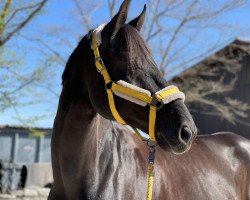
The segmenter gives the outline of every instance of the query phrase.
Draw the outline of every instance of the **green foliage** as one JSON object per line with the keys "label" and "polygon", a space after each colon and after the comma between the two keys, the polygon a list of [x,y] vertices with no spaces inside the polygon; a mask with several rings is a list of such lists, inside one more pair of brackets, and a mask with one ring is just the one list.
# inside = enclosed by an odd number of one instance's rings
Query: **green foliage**
{"label": "green foliage", "polygon": [[40,131],[36,129],[32,128],[29,128],[30,134],[29,132],[29,137],[33,138],[36,137],[34,138],[39,137],[45,137],[45,133],[46,134],[44,131]]}
{"label": "green foliage", "polygon": [[12,108],[16,114],[16,119],[24,126],[30,125],[41,118],[41,116],[37,116],[24,120],[18,111],[18,107],[22,107],[41,102],[42,95],[33,88],[48,78],[47,66],[46,66],[38,61],[32,69],[27,66],[25,53],[26,49],[20,51],[21,53],[16,53],[20,50],[13,40],[13,39],[19,37],[18,36],[29,23],[35,18],[36,14],[41,12],[44,6],[48,0],[33,0],[21,3],[20,1],[5,0],[0,2],[0,81],[0,111],[2,112]]}

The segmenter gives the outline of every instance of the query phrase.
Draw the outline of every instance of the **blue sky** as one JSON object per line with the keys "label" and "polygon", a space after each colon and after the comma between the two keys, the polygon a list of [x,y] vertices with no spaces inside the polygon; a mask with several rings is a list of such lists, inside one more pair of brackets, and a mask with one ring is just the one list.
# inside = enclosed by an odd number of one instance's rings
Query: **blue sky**
{"label": "blue sky", "polygon": [[[71,0],[50,0],[46,6],[43,13],[40,15],[25,28],[21,35],[10,41],[9,46],[16,51],[18,55],[23,56],[25,61],[25,66],[30,69],[33,69],[39,62],[45,58],[44,51],[43,53],[40,46],[26,38],[42,38],[52,48],[59,51],[65,60],[67,59],[79,40],[80,36],[86,35],[86,31],[83,26],[79,25],[79,21],[72,15],[75,8]],[[202,35],[185,50],[184,49],[181,55],[183,59],[188,56],[196,54],[205,50],[213,43],[220,41],[221,47],[231,41],[236,37],[250,39],[250,1],[248,1],[242,6],[232,11],[226,13],[214,19],[222,23],[226,23],[230,25],[224,35],[222,36],[212,29],[204,30],[199,30]],[[23,118],[25,118],[36,115],[47,115],[35,124],[35,126],[44,127],[52,127],[54,117],[57,107],[58,97],[51,95],[45,90],[41,90],[44,96],[44,101],[38,104],[22,107],[18,107],[18,111]],[[92,28],[93,28],[102,23],[109,21],[109,13],[107,7],[107,1],[98,1],[101,2],[101,7],[95,11],[91,23]],[[50,66],[49,70],[55,73],[51,78],[53,84],[50,86],[58,93],[60,93],[61,74],[64,68],[63,64],[56,66]],[[13,109],[9,109],[0,114],[0,124],[18,125],[19,124],[17,120],[15,120],[15,113]],[[141,0],[139,1],[132,1],[129,13],[129,19],[133,18],[141,12],[143,6],[146,1]],[[62,36],[67,39],[62,43],[56,40]],[[182,59],[180,59],[173,64],[181,63]],[[29,99],[35,98],[31,96],[24,97]],[[116,8],[116,12],[120,4],[119,2]],[[154,54],[157,61],[158,57],[157,54]],[[154,47],[154,44],[150,44],[150,47]],[[174,73],[180,73],[179,69]],[[52,32],[57,29],[56,34]],[[168,39],[166,32],[166,40]],[[183,42],[181,39],[179,43]],[[219,49],[214,49],[215,51]],[[198,62],[199,60],[194,61]]]}

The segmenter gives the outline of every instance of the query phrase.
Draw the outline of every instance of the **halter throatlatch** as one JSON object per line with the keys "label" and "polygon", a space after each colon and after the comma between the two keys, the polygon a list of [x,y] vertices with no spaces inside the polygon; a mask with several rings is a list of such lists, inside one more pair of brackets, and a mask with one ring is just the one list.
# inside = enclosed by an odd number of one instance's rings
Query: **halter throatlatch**
{"label": "halter throatlatch", "polygon": [[[151,95],[150,91],[146,90],[130,84],[124,81],[118,81],[117,83],[113,82],[109,75],[104,63],[100,56],[98,47],[99,45],[97,41],[95,32],[93,32],[91,36],[91,47],[94,53],[95,59],[95,65],[99,73],[103,76],[105,83],[106,90],[108,95],[108,99],[111,112],[116,121],[117,121],[123,125],[126,125],[126,123],[119,114],[116,108],[114,100],[114,94],[130,101],[139,105],[144,106],[148,105],[150,109],[149,114],[149,128],[148,132],[151,141],[155,141],[155,131],[156,111],[160,109],[165,104],[167,104],[177,99],[181,99],[184,101],[185,97],[184,93],[180,92],[178,88],[172,85],[165,88],[157,92],[153,95]],[[140,139],[143,140],[145,139],[140,134],[137,129],[132,127],[135,132]]]}

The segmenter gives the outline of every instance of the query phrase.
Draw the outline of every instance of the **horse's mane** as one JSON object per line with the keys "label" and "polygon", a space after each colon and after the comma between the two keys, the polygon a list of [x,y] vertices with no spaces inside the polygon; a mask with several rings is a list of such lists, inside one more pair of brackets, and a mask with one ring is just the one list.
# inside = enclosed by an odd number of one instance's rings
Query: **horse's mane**
{"label": "horse's mane", "polygon": [[62,85],[70,75],[71,73],[71,68],[74,66],[79,66],[79,68],[82,64],[81,63],[82,58],[83,60],[83,55],[85,55],[83,51],[84,51],[84,46],[88,44],[88,37],[89,36],[85,35],[78,44],[77,46],[73,52],[70,56],[66,64],[64,71],[62,75]]}

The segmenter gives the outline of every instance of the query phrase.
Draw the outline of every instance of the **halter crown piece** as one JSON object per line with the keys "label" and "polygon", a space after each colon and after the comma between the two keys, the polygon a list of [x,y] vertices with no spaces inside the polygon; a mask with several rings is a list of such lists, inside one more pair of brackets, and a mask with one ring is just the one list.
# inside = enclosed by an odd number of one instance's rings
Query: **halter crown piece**
{"label": "halter crown piece", "polygon": [[[93,31],[91,35],[91,48],[93,51],[95,58],[95,65],[99,73],[103,76],[108,97],[110,109],[115,120],[122,124],[122,125],[126,125],[126,123],[119,114],[116,108],[114,98],[114,94],[122,98],[142,106],[148,105],[150,110],[149,113],[149,129],[148,131],[150,140],[155,142],[155,131],[156,111],[162,108],[162,106],[171,102],[175,100],[180,99],[185,100],[185,96],[183,92],[180,92],[178,88],[173,85],[166,87],[152,95],[151,95],[150,91],[141,88],[133,85],[122,80],[118,81],[117,83],[113,82],[109,75],[104,63],[100,56],[98,47],[100,46],[101,42],[101,32],[105,25],[105,24],[100,26]],[[142,140],[147,140],[143,138],[136,128],[132,127],[138,137]]]}

